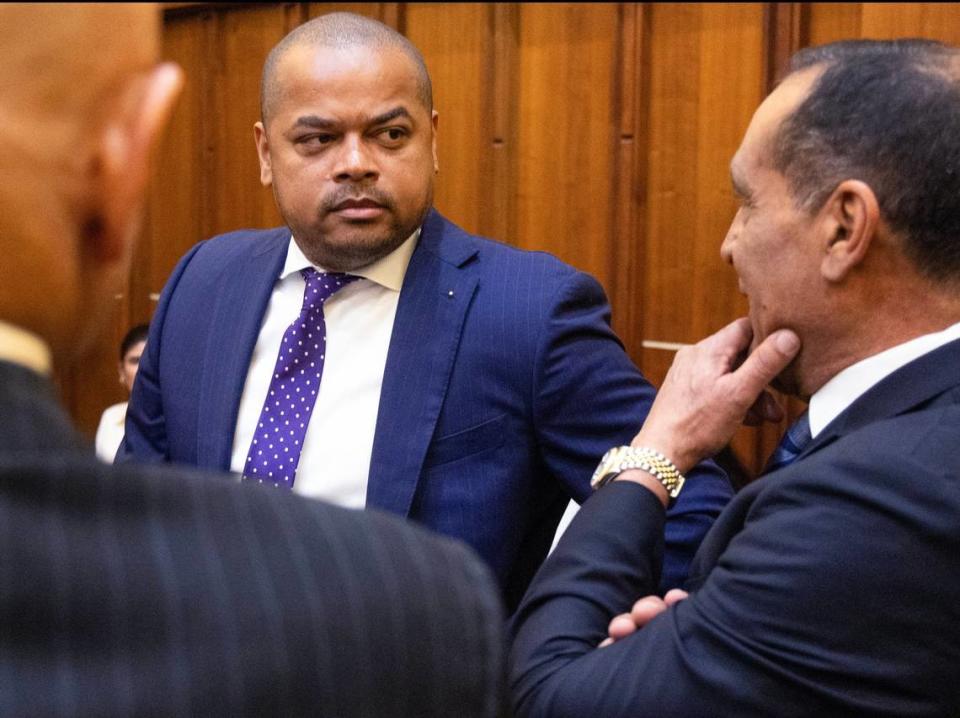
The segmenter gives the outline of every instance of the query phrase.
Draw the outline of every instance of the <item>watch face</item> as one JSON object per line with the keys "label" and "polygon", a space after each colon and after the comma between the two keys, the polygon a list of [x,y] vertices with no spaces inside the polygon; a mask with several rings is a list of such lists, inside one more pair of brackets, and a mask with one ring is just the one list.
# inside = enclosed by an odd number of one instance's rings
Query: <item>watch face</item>
{"label": "watch face", "polygon": [[602,458],[598,467],[591,478],[591,487],[598,488],[608,481],[610,476],[617,474],[616,469],[613,465],[616,461],[619,455],[621,447],[616,447],[607,451]]}

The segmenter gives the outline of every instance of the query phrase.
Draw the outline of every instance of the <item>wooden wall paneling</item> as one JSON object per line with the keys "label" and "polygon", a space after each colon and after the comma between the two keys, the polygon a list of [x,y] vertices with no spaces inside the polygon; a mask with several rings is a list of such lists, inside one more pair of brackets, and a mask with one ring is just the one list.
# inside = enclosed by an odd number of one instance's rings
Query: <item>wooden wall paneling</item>
{"label": "wooden wall paneling", "polygon": [[487,62],[486,86],[493,89],[490,110],[493,118],[489,171],[490,193],[489,210],[481,217],[480,232],[500,240],[518,244],[517,190],[519,179],[519,101],[520,11],[517,3],[491,3],[492,12],[489,18],[493,43],[492,53]]}
{"label": "wooden wall paneling", "polygon": [[405,34],[421,50],[433,82],[434,106],[439,115],[438,136],[438,153],[440,169],[435,186],[434,205],[448,218],[474,233],[485,233],[489,228],[489,218],[493,210],[492,148],[494,131],[491,111],[492,93],[489,81],[489,59],[493,51],[491,14],[493,9],[487,4],[411,3],[405,7]]}
{"label": "wooden wall paneling", "polygon": [[762,72],[764,48],[762,8],[756,5],[742,4],[707,3],[702,6],[699,88],[696,167],[697,198],[696,225],[693,246],[693,276],[687,279],[694,291],[690,317],[694,340],[715,331],[746,310],[746,302],[739,292],[735,271],[720,258],[720,248],[736,210],[730,182],[729,166],[756,108],[764,97]]}
{"label": "wooden wall paneling", "polygon": [[861,36],[862,14],[863,5],[859,3],[807,3],[809,35],[806,39],[808,45],[820,45],[839,40],[857,38]]}
{"label": "wooden wall paneling", "polygon": [[862,37],[885,39],[914,36],[937,40],[955,45],[960,45],[960,3],[864,3],[862,7],[861,22]]}
{"label": "wooden wall paneling", "polygon": [[264,61],[270,50],[301,20],[299,7],[293,5],[269,5],[216,12],[210,57],[213,67],[208,88],[210,112],[205,119],[205,162],[210,183],[211,207],[205,219],[205,237],[241,228],[266,228],[282,224],[271,190],[262,186],[259,177],[259,164],[255,146],[253,125],[260,119],[259,98],[260,78]]}
{"label": "wooden wall paneling", "polygon": [[158,295],[179,258],[194,244],[205,237],[206,218],[211,209],[207,154],[203,125],[210,110],[207,89],[211,81],[208,48],[213,22],[213,13],[205,12],[168,17],[164,23],[162,54],[164,59],[176,62],[183,68],[185,80],[183,90],[173,112],[169,126],[154,158],[153,171],[148,197],[148,210],[144,237],[135,255],[131,281],[131,314],[144,322],[150,318]]}
{"label": "wooden wall paneling", "polygon": [[349,12],[379,20],[403,33],[403,26],[404,3],[372,3],[358,2],[356,3],[305,3],[306,10],[305,19],[312,19],[321,15],[333,12]]}
{"label": "wooden wall paneling", "polygon": [[649,22],[644,4],[622,3],[619,8],[619,41],[617,49],[617,145],[613,178],[615,210],[612,250],[611,297],[613,326],[630,356],[639,364],[641,358],[643,331],[643,284],[641,275],[644,257],[643,229],[645,214],[645,181],[647,173],[647,143],[645,118],[648,113],[649,64],[647,55]]}
{"label": "wooden wall paneling", "polygon": [[610,287],[613,232],[613,181],[617,118],[613,110],[615,94],[613,69],[618,39],[618,9],[615,4],[520,4],[519,112],[519,166],[517,196],[517,244],[523,247],[547,250],[596,277],[606,287]]}
{"label": "wooden wall paneling", "polygon": [[651,4],[649,12],[650,68],[648,85],[646,210],[644,231],[643,308],[643,332],[646,345],[641,355],[641,366],[647,377],[659,386],[674,357],[671,351],[651,347],[651,342],[688,343],[696,340],[689,319],[691,300],[690,268],[694,265],[693,248],[696,237],[696,180],[697,124],[700,51],[700,8],[695,5]]}
{"label": "wooden wall paneling", "polygon": [[[764,10],[760,5],[705,4],[697,5],[653,4],[650,9],[650,64],[648,126],[648,161],[643,308],[644,346],[640,362],[646,376],[659,385],[673,359],[673,352],[662,347],[697,341],[747,311],[746,302],[738,293],[735,273],[719,256],[720,246],[736,208],[729,181],[729,163],[763,94],[764,68]],[[744,430],[735,438],[734,449],[740,461],[749,467],[755,466],[758,439],[754,431]]]}
{"label": "wooden wall paneling", "polygon": [[764,33],[766,42],[763,86],[768,94],[788,72],[790,59],[797,50],[804,46],[808,30],[808,6],[803,3],[792,3],[773,2],[764,4]]}
{"label": "wooden wall paneling", "polygon": [[[708,335],[737,317],[747,315],[747,302],[739,292],[735,270],[721,259],[719,250],[736,210],[729,179],[729,164],[740,143],[755,110],[765,96],[766,53],[764,13],[760,5],[709,4],[702,5],[700,65],[700,107],[698,131],[696,237],[693,250],[694,264],[690,284],[693,289],[691,321],[695,340]],[[735,455],[748,470],[755,472],[761,467],[767,453],[764,435],[751,428],[739,430],[732,443]]]}
{"label": "wooden wall paneling", "polygon": [[887,39],[902,37],[922,37],[938,40],[955,45],[960,45],[960,3],[809,3],[809,44],[816,45],[839,40],[860,38]]}

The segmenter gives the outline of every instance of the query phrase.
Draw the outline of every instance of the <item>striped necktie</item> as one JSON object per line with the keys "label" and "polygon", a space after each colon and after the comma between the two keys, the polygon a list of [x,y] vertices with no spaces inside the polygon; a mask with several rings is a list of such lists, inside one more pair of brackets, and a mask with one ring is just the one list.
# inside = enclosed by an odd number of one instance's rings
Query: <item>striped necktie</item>
{"label": "striped necktie", "polygon": [[790,464],[796,460],[812,439],[808,412],[804,412],[785,432],[779,444],[770,457],[762,473],[768,474]]}

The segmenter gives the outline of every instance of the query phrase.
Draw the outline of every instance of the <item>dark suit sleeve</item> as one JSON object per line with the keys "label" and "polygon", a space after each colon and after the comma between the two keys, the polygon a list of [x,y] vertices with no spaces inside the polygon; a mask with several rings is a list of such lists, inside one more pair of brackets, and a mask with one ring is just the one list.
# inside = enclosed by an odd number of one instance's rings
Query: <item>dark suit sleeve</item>
{"label": "dark suit sleeve", "polygon": [[167,310],[180,279],[193,257],[204,243],[202,242],[194,246],[178,263],[164,288],[151,324],[146,346],[141,358],[126,415],[124,440],[120,444],[115,462],[124,463],[133,459],[139,462],[169,462],[169,453],[162,393],[159,376],[164,327]]}
{"label": "dark suit sleeve", "polygon": [[[573,271],[562,279],[550,308],[550,315],[538,343],[534,419],[542,457],[553,475],[559,477],[569,494],[580,503],[590,495],[589,480],[603,454],[613,446],[628,444],[643,424],[656,392],[630,360],[610,326],[610,309],[602,287],[589,275]],[[713,462],[705,462],[690,472],[691,483],[667,514],[666,541],[660,592],[682,585],[688,574],[690,563],[703,537],[734,492],[726,476]]]}
{"label": "dark suit sleeve", "polygon": [[[628,609],[636,595],[646,593],[655,582],[656,536],[663,512],[643,487],[616,481],[588,501],[532,584],[512,623],[511,688],[518,716],[618,716],[889,715],[943,715],[955,712],[960,693],[952,676],[960,656],[957,565],[960,537],[955,527],[960,488],[951,468],[922,467],[910,454],[876,457],[878,442],[873,441],[873,455],[851,449],[830,463],[807,460],[766,481],[774,481],[750,506],[743,529],[735,533],[701,588],[634,634],[608,648],[594,649],[605,636],[609,618]],[[909,497],[906,482],[919,481],[920,493]],[[897,443],[893,433],[884,439],[889,446]]]}

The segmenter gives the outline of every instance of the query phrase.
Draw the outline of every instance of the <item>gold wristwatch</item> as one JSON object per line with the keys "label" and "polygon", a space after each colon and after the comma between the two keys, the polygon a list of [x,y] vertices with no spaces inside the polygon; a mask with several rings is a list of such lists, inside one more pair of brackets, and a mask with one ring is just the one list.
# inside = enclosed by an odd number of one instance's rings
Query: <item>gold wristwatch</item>
{"label": "gold wristwatch", "polygon": [[673,463],[658,451],[644,447],[621,446],[610,449],[603,457],[591,480],[591,485],[595,491],[605,485],[627,469],[640,469],[654,477],[667,491],[671,505],[677,498],[686,480]]}

